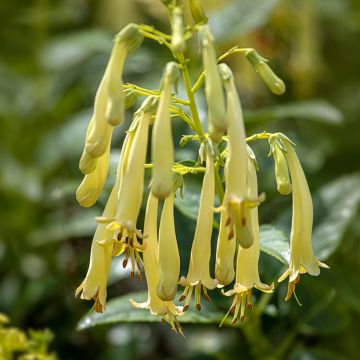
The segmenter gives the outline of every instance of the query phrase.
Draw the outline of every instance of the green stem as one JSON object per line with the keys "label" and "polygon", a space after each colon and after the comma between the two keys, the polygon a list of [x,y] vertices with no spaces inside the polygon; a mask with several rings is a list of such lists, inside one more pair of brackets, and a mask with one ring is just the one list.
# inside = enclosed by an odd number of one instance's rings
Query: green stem
{"label": "green stem", "polygon": [[219,204],[221,204],[223,203],[224,193],[224,189],[221,178],[219,172],[219,166],[217,163],[215,166],[215,189],[219,200]]}

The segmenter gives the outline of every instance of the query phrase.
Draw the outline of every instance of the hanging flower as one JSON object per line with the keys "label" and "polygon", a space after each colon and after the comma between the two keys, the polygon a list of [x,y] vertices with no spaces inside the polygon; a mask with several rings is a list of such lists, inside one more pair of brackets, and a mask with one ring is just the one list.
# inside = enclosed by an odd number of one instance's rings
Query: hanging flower
{"label": "hanging flower", "polygon": [[[89,268],[86,276],[84,280],[75,292],[75,297],[81,292],[81,299],[91,300],[92,299],[95,301],[94,308],[96,312],[102,312],[105,310],[105,306],[107,294],[107,284],[113,251],[113,246],[107,246],[105,247],[99,244],[99,242],[108,241],[112,239],[113,233],[106,228],[106,224],[98,224],[92,242]],[[108,200],[102,216],[111,217],[115,216],[116,209],[117,186],[114,186]]]}
{"label": "hanging flower", "polygon": [[205,92],[208,110],[208,122],[209,132],[211,139],[217,142],[220,141],[227,128],[227,120],[225,106],[225,102],[219,70],[217,64],[217,60],[213,36],[208,25],[204,25],[199,31],[203,52],[203,62],[205,73]]}
{"label": "hanging flower", "polygon": [[186,45],[183,35],[184,35],[184,30],[183,13],[181,8],[177,7],[173,10],[172,15],[172,39],[171,43],[172,47],[175,51],[180,52],[180,53],[185,51]]}
{"label": "hanging flower", "polygon": [[290,263],[289,267],[279,279],[279,283],[289,276],[289,282],[287,295],[285,300],[289,300],[294,292],[296,285],[300,280],[300,275],[307,272],[311,275],[316,276],[320,275],[320,267],[329,268],[326,264],[322,263],[315,257],[312,246],[313,203],[306,178],[292,143],[283,135],[281,138],[286,149],[285,156],[289,168],[292,184],[292,193],[293,205],[292,222],[290,240]]}
{"label": "hanging flower", "polygon": [[201,305],[200,301],[202,289],[205,301],[210,301],[207,293],[207,289],[214,289],[218,283],[210,276],[209,265],[211,254],[211,240],[213,225],[213,210],[215,194],[214,166],[212,153],[207,146],[206,152],[206,169],[203,181],[200,199],[200,203],[196,227],[191,251],[190,262],[187,276],[180,279],[180,284],[185,287],[184,291],[179,301],[185,300],[184,311],[190,308],[188,304],[191,298],[193,291],[195,287],[195,306],[197,310],[201,310]]}
{"label": "hanging flower", "polygon": [[178,71],[177,66],[174,62],[171,62],[166,65],[162,81],[162,88],[161,95],[154,123],[152,135],[152,156],[153,166],[152,171],[151,190],[154,196],[160,199],[164,199],[172,193],[173,185],[173,176],[172,167],[174,159],[173,150],[173,144],[171,120],[170,114],[171,92],[177,76]]}
{"label": "hanging flower", "polygon": [[[254,237],[252,246],[246,249],[244,249],[240,244],[238,247],[235,284],[232,290],[222,293],[226,296],[234,296],[234,299],[229,311],[224,318],[222,324],[231,312],[233,316],[232,324],[236,323],[239,317],[242,322],[245,318],[245,312],[247,307],[250,311],[252,308],[252,304],[251,297],[253,288],[269,293],[273,291],[273,285],[269,285],[263,284],[260,280],[258,269],[258,264],[260,253],[260,235],[258,215],[258,208],[256,207],[249,211],[249,218],[246,225],[247,227],[251,227],[251,233]],[[256,170],[251,159],[247,160],[248,174],[247,189],[249,197],[257,197],[258,193],[257,179]]]}
{"label": "hanging flower", "polygon": [[174,214],[174,193],[172,193],[165,199],[160,221],[159,238],[159,254],[160,276],[157,288],[157,293],[160,298],[167,301],[174,299],[177,289],[180,271],[180,259],[175,231]]}
{"label": "hanging flower", "polygon": [[157,289],[160,278],[160,271],[158,247],[157,234],[158,199],[150,193],[148,199],[145,216],[144,233],[147,239],[147,247],[143,254],[143,260],[144,268],[148,289],[148,298],[146,302],[142,303],[138,303],[133,300],[129,300],[135,308],[144,308],[149,309],[153,315],[160,315],[164,321],[169,323],[173,331],[182,334],[182,329],[176,317],[182,315],[181,308],[174,305],[173,301],[165,301],[160,298],[157,293]]}
{"label": "hanging flower", "polygon": [[249,211],[260,204],[264,200],[263,196],[251,198],[247,196],[246,181],[248,152],[245,137],[245,132],[243,116],[240,100],[238,96],[232,72],[226,64],[220,64],[220,72],[222,76],[227,98],[228,139],[229,156],[228,156],[226,172],[226,195],[224,198],[223,205],[218,209],[221,211],[225,210],[227,219],[225,223],[228,228],[228,238],[232,239],[235,235],[237,240],[243,248],[247,248],[251,246],[254,238],[251,227],[246,226],[249,216]]}

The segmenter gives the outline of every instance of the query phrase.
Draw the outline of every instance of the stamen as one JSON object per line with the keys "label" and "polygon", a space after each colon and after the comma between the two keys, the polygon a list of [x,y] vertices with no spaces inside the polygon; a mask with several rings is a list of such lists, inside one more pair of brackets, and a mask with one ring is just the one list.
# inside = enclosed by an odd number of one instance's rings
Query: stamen
{"label": "stamen", "polygon": [[185,300],[186,295],[189,290],[189,286],[186,286],[182,294],[179,298],[179,300],[180,302],[184,300]]}
{"label": "stamen", "polygon": [[195,286],[195,306],[198,311],[202,310],[201,309],[200,299],[201,297],[201,283],[200,283],[196,285]]}
{"label": "stamen", "polygon": [[202,287],[204,300],[207,302],[210,302],[210,297],[208,296],[207,289],[203,284]]}

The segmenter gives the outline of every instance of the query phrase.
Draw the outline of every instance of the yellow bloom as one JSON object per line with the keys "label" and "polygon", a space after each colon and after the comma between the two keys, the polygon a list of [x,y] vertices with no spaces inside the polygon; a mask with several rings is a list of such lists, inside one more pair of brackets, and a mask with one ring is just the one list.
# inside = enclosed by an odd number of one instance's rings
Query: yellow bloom
{"label": "yellow bloom", "polygon": [[203,50],[203,62],[205,73],[205,92],[208,110],[208,124],[210,137],[216,142],[220,141],[227,128],[227,120],[225,106],[225,102],[221,80],[221,78],[217,64],[217,60],[214,43],[214,39],[209,27],[210,26],[204,25],[199,32],[201,38],[201,42]]}
{"label": "yellow bloom", "polygon": [[109,143],[107,150],[102,156],[97,159],[96,164],[94,171],[89,174],[86,174],[82,182],[78,188],[76,192],[76,196],[77,200],[81,206],[85,207],[89,207],[93,206],[96,202],[101,193],[107,177],[108,169],[109,165],[110,149],[110,145]]}
{"label": "yellow bloom", "polygon": [[[95,301],[94,308],[96,312],[102,312],[105,310],[105,306],[107,293],[107,288],[106,290],[113,250],[113,246],[101,246],[99,242],[112,239],[113,232],[106,229],[106,224],[99,223],[98,225],[92,241],[90,260],[89,268],[86,276],[84,280],[75,292],[75,297],[81,292],[81,299],[91,300],[92,299]],[[112,217],[115,215],[116,207],[117,187],[114,186],[103,213],[103,216]]]}
{"label": "yellow bloom", "polygon": [[236,241],[234,235],[230,240],[228,237],[228,232],[226,226],[226,216],[225,211],[221,211],[219,235],[218,236],[216,253],[215,270],[215,276],[221,286],[230,284],[233,280],[235,275],[234,266],[234,260],[236,245]]}
{"label": "yellow bloom", "polygon": [[177,289],[180,270],[180,259],[175,231],[174,214],[174,193],[171,193],[165,200],[161,216],[159,234],[159,253],[160,275],[157,289],[157,293],[160,298],[167,301],[174,299]]}
{"label": "yellow bloom", "polygon": [[173,49],[178,52],[183,52],[185,51],[186,45],[184,38],[183,39],[184,32],[183,13],[181,7],[177,7],[173,10],[172,15],[172,39],[171,44]]}
{"label": "yellow bloom", "polygon": [[132,268],[131,276],[134,277],[136,264],[138,268],[137,273],[141,278],[140,268],[141,260],[138,253],[144,249],[145,243],[141,245],[138,241],[138,237],[143,238],[141,232],[136,229],[136,225],[141,206],[143,196],[144,178],[144,166],[146,158],[149,125],[153,112],[154,98],[149,97],[135,115],[137,124],[134,137],[126,161],[126,165],[119,184],[118,202],[116,216],[115,220],[110,222],[107,228],[114,231],[113,238],[118,240],[123,245],[126,252],[126,259],[131,258]]}
{"label": "yellow bloom", "polygon": [[173,185],[173,175],[172,168],[174,157],[172,130],[170,113],[171,95],[172,88],[177,75],[177,66],[174,62],[170,62],[166,66],[163,77],[161,95],[154,123],[152,135],[152,156],[153,166],[152,171],[151,190],[154,196],[160,199],[164,199],[172,193]]}
{"label": "yellow bloom", "polygon": [[122,76],[123,68],[125,60],[129,53],[139,46],[143,39],[143,35],[139,32],[137,24],[128,24],[115,38],[114,45],[108,66],[109,68],[109,72],[107,88],[108,92],[108,99],[106,111],[106,118],[109,124],[116,126],[122,124],[124,117],[124,98]]}
{"label": "yellow bloom", "polygon": [[247,194],[246,184],[248,153],[245,138],[245,132],[243,116],[240,100],[238,96],[232,72],[226,64],[221,64],[220,69],[227,96],[228,141],[229,153],[226,168],[226,195],[224,198],[223,206],[219,210],[225,210],[227,219],[225,223],[228,228],[228,238],[231,239],[235,236],[243,248],[247,248],[251,246],[254,238],[251,227],[246,226],[248,219],[250,209],[258,206],[263,199],[263,196],[251,198]]}
{"label": "yellow bloom", "polygon": [[144,233],[147,239],[147,247],[143,254],[143,260],[144,268],[148,289],[148,298],[146,302],[142,303],[137,303],[133,300],[130,300],[133,306],[140,308],[149,308],[152,314],[162,316],[163,320],[169,323],[173,331],[182,334],[182,330],[176,316],[182,315],[181,308],[175,306],[172,301],[164,301],[160,299],[157,293],[157,288],[160,277],[160,270],[158,249],[157,232],[158,199],[150,193],[148,199],[145,218]]}
{"label": "yellow bloom", "polygon": [[[251,233],[254,238],[252,246],[246,249],[242,248],[240,244],[238,248],[236,271],[236,282],[232,290],[223,293],[224,295],[229,296],[235,295],[234,299],[229,311],[222,321],[224,321],[229,314],[232,313],[233,317],[232,323],[234,324],[240,316],[242,322],[245,318],[245,314],[246,306],[250,311],[252,308],[251,295],[253,287],[264,292],[273,292],[273,285],[268,286],[260,281],[258,269],[258,264],[260,252],[260,235],[258,215],[258,208],[256,207],[250,210],[249,219],[246,226],[251,227]],[[249,197],[257,197],[258,191],[256,170],[253,163],[250,159],[247,161],[248,167],[248,182],[247,184]]]}
{"label": "yellow bloom", "polygon": [[292,194],[293,204],[292,223],[290,239],[290,263],[289,267],[282,276],[278,279],[279,283],[289,276],[289,282],[286,300],[290,299],[295,290],[296,285],[300,280],[300,275],[307,272],[311,275],[316,276],[320,275],[320,267],[328,268],[328,266],[317,260],[313,252],[312,243],[313,206],[310,192],[306,178],[294,148],[290,141],[284,138],[283,141],[287,151],[284,153],[288,164],[292,183]]}
{"label": "yellow bloom", "polygon": [[207,293],[207,289],[214,289],[218,283],[210,276],[209,265],[211,254],[211,240],[213,225],[213,211],[215,192],[214,167],[212,154],[207,149],[206,154],[206,169],[203,181],[200,199],[200,203],[197,221],[191,252],[189,267],[187,276],[180,279],[180,284],[185,288],[180,300],[185,300],[184,311],[188,309],[193,290],[195,287],[195,305],[198,311],[201,309],[200,299],[201,295],[201,290],[203,290],[205,300],[209,301]]}

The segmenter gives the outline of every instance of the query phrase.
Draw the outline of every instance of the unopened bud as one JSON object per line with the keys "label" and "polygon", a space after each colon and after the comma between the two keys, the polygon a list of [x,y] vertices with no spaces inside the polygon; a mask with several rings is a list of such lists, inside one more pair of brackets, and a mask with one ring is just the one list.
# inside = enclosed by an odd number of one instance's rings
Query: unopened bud
{"label": "unopened bud", "polygon": [[199,0],[189,0],[189,5],[191,14],[193,19],[195,23],[199,24],[201,23],[205,24],[208,22],[208,18],[205,13],[205,12],[200,3]]}
{"label": "unopened bud", "polygon": [[274,94],[278,95],[282,95],[286,90],[285,82],[276,75],[267,63],[267,60],[260,56],[255,50],[251,49],[246,52],[245,55],[249,61],[253,66],[255,70],[263,80],[268,87]]}
{"label": "unopened bud", "polygon": [[92,173],[95,169],[97,164],[97,158],[92,158],[91,155],[90,157],[86,151],[83,151],[83,153],[80,159],[79,163],[79,167],[80,171],[84,174],[88,174]]}
{"label": "unopened bud", "polygon": [[183,36],[184,34],[183,12],[182,12],[181,8],[177,7],[178,8],[175,8],[172,14],[172,39],[171,44],[173,49],[178,52],[182,52],[186,49],[186,44]]}
{"label": "unopened bud", "polygon": [[125,108],[127,109],[135,105],[135,104],[137,100],[138,96],[136,92],[132,90],[131,90],[127,92],[125,96]]}

